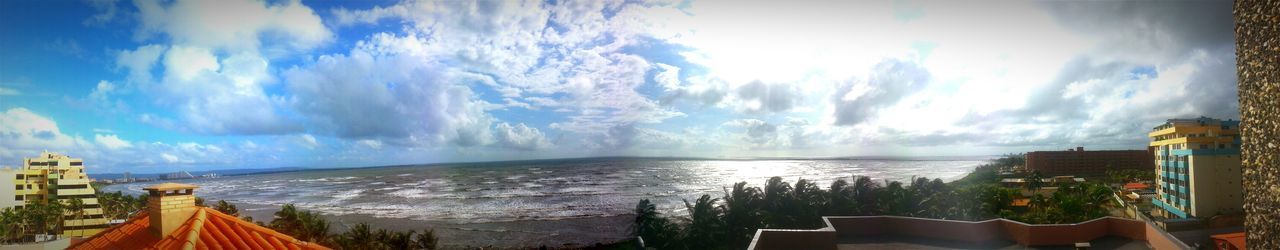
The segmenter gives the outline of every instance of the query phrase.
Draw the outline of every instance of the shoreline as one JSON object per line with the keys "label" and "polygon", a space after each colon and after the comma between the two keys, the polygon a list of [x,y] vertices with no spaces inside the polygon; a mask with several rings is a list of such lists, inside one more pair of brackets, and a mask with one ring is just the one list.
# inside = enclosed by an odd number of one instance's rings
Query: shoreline
{"label": "shoreline", "polygon": [[[381,218],[368,215],[357,214],[337,215],[321,213],[322,217],[331,223],[330,233],[340,234],[357,223],[368,223],[373,230],[384,229],[392,231],[400,231],[433,229],[441,246],[447,249],[455,249],[481,247],[516,248],[537,248],[543,246],[554,248],[579,248],[590,247],[600,244],[607,245],[630,240],[630,231],[633,215],[621,215],[605,217],[589,217],[553,220],[543,220],[473,223],[456,223],[440,221],[429,221],[395,218]],[[241,216],[251,216],[254,220],[269,223],[280,206],[232,202],[239,208]]]}

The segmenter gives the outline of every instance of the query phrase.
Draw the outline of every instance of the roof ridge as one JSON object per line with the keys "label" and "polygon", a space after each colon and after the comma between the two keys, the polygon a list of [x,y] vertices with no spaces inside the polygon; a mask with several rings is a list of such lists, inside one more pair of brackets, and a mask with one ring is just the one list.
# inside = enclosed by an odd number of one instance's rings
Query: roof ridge
{"label": "roof ridge", "polygon": [[186,240],[184,244],[184,249],[190,249],[195,248],[199,240],[199,236],[204,223],[206,220],[206,211],[203,209],[198,209],[196,213],[193,217],[193,223],[191,224],[191,228],[187,235]]}

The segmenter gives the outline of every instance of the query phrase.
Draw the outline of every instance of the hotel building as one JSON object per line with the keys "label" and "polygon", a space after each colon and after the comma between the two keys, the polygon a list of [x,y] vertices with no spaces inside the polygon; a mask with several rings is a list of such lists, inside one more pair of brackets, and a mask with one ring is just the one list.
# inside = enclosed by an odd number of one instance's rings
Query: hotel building
{"label": "hotel building", "polygon": [[1143,150],[1104,150],[1086,151],[1082,146],[1077,148],[1064,151],[1036,151],[1026,153],[1026,167],[1028,171],[1037,171],[1043,176],[1073,175],[1078,176],[1104,176],[1107,170],[1114,170],[1131,169],[1147,171],[1153,169],[1151,152]]}
{"label": "hotel building", "polygon": [[0,197],[6,201],[1,203],[8,207],[19,207],[35,203],[61,202],[63,204],[70,204],[72,200],[79,200],[83,207],[80,212],[68,211],[64,214],[61,235],[68,237],[73,236],[91,236],[107,228],[108,219],[104,218],[102,209],[93,187],[89,185],[90,180],[84,170],[83,160],[53,153],[44,152],[39,157],[25,158],[21,169],[6,169],[0,172],[5,174],[0,179],[6,184],[2,193],[7,193],[8,187],[14,187],[12,196]]}
{"label": "hotel building", "polygon": [[1159,208],[1154,213],[1171,219],[1200,217],[1207,218],[1217,215],[1238,214],[1242,212],[1243,199],[1240,150],[1239,121],[1213,119],[1203,117],[1195,119],[1170,119],[1166,123],[1156,127],[1149,134],[1151,151],[1154,152],[1157,175],[1157,194],[1152,202]]}

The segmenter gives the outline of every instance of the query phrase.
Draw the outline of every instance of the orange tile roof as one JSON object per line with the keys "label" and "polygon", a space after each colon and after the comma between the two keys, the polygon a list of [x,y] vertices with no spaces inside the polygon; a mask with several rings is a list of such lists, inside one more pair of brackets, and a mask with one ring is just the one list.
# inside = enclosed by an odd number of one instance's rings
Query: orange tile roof
{"label": "orange tile roof", "polygon": [[330,249],[318,244],[302,241],[275,231],[205,207],[200,207],[194,215],[173,232],[163,237],[158,237],[149,230],[150,223],[149,214],[143,212],[121,224],[112,227],[94,236],[73,244],[67,249]]}
{"label": "orange tile roof", "polygon": [[1141,183],[1128,183],[1124,185],[1124,189],[1126,190],[1137,189],[1145,189],[1149,187],[1147,184]]}
{"label": "orange tile roof", "polygon": [[1238,232],[1237,233],[1233,233],[1212,235],[1211,238],[1217,241],[1224,241],[1235,249],[1246,249],[1246,232]]}

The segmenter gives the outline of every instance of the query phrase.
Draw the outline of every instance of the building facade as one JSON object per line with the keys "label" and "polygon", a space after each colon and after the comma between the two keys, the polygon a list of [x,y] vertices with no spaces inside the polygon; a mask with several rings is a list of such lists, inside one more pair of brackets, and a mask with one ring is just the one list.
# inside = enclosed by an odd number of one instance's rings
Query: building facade
{"label": "building facade", "polygon": [[1166,123],[1156,127],[1149,134],[1151,140],[1150,146],[1155,156],[1157,179],[1157,195],[1152,202],[1158,207],[1159,214],[1168,218],[1211,217],[1217,215],[1239,214],[1243,211],[1242,207],[1243,199],[1240,150],[1239,121],[1228,120],[1224,121],[1205,117],[1194,119],[1170,119]]}
{"label": "building facade", "polygon": [[94,188],[89,184],[90,180],[84,170],[83,160],[54,153],[45,152],[38,157],[23,159],[23,166],[19,171],[2,177],[14,181],[15,194],[11,197],[21,206],[38,202],[40,203],[59,202],[65,205],[76,203],[72,200],[78,200],[82,208],[77,211],[65,211],[61,235],[69,237],[74,236],[90,236],[102,231],[108,226]]}
{"label": "building facade", "polygon": [[1150,152],[1142,150],[1117,150],[1085,151],[1082,146],[1075,149],[1064,151],[1036,151],[1026,153],[1026,167],[1028,171],[1038,172],[1043,176],[1075,175],[1080,176],[1104,176],[1107,170],[1118,170],[1131,169],[1149,171],[1154,167]]}
{"label": "building facade", "polygon": [[0,180],[0,208],[13,208],[24,204],[24,202],[20,201],[17,196],[16,189],[18,179],[13,177],[24,173],[23,169],[18,169],[6,166],[7,167],[0,168]]}

